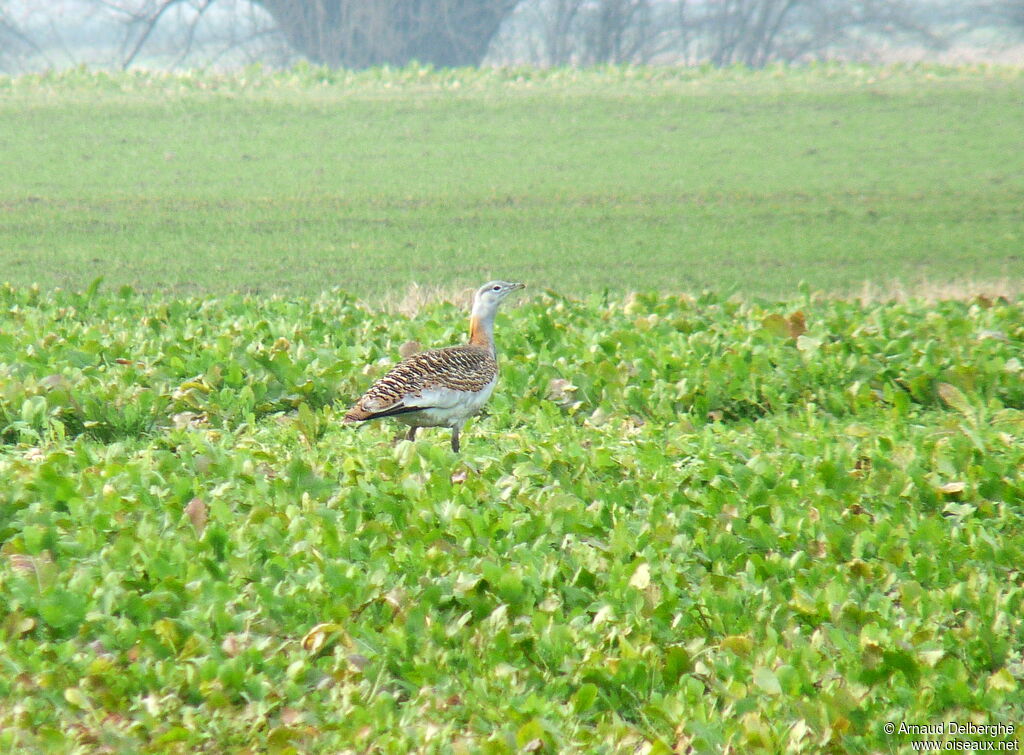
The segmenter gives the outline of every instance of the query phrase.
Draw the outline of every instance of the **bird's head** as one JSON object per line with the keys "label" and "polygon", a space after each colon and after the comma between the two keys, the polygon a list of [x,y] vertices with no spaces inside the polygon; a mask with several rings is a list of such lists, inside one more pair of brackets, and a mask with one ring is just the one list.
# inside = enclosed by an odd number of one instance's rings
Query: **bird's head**
{"label": "bird's head", "polygon": [[473,307],[474,313],[481,315],[495,311],[502,300],[514,291],[525,288],[525,284],[521,283],[496,280],[483,285],[475,294]]}

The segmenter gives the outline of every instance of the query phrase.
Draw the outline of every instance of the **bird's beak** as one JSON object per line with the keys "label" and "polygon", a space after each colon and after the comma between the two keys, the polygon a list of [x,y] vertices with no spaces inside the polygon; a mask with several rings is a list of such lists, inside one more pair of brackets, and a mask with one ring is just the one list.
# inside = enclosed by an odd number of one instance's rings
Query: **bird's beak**
{"label": "bird's beak", "polygon": [[517,290],[526,288],[526,284],[521,282],[519,283],[513,283],[511,289],[512,290]]}

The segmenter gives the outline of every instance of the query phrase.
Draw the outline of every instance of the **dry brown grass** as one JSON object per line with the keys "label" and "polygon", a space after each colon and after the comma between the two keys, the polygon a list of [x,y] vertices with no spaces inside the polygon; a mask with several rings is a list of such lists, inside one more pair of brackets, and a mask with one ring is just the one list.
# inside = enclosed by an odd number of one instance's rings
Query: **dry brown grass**
{"label": "dry brown grass", "polygon": [[[910,285],[904,281],[895,280],[885,283],[866,281],[857,289],[845,291],[823,291],[816,294],[824,298],[856,300],[865,305],[895,301],[922,300],[931,302],[945,300],[971,300],[981,297],[993,300],[1000,298],[1015,299],[1024,295],[1024,279],[1003,278],[995,280],[971,280],[955,282],[919,281]],[[471,304],[475,288],[462,286],[424,285],[413,283],[403,289],[397,289],[367,303],[375,309],[414,318],[421,310],[439,303],[449,303],[466,310]],[[640,295],[634,291],[623,291],[621,300],[627,305]],[[666,295],[683,296],[694,301],[696,292],[672,293]]]}
{"label": "dry brown grass", "polygon": [[417,315],[425,307],[438,303],[450,303],[469,309],[476,288],[468,287],[432,285],[421,285],[417,283],[411,283],[404,291],[396,290],[387,294],[375,304],[388,313],[395,313],[410,317]]}
{"label": "dry brown grass", "polygon": [[1024,279],[1004,279],[985,281],[975,280],[948,282],[921,281],[910,285],[900,281],[894,281],[884,284],[868,281],[864,282],[859,291],[843,298],[854,298],[865,304],[915,299],[928,301],[953,300],[970,300],[982,297],[993,300],[999,298],[1014,299],[1024,294]]}

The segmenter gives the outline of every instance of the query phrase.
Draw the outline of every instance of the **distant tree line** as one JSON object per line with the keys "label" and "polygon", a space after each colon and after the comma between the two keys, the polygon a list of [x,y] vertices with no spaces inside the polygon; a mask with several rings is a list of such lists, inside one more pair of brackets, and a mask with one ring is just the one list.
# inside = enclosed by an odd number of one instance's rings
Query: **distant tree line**
{"label": "distant tree line", "polygon": [[710,63],[717,66],[736,64],[759,67],[774,61],[792,62],[855,47],[869,35],[896,40],[910,39],[931,44],[939,43],[940,34],[922,19],[921,8],[906,0],[634,0],[537,0],[521,13],[533,12],[528,24],[534,31],[522,29],[517,36],[534,41],[530,56],[537,62],[558,65],[577,63],[648,63],[663,60]]}
{"label": "distant tree line", "polygon": [[486,61],[554,65],[679,62],[753,66],[834,57],[869,59],[888,48],[910,45],[936,51],[982,29],[981,45],[1024,41],[1024,0],[76,0],[47,4],[0,0],[0,69],[15,70],[25,59],[44,57],[47,41],[36,37],[47,11],[79,14],[101,38],[116,37],[108,62],[126,67],[157,56],[168,66],[259,59],[277,63],[298,57],[329,66],[356,69],[385,64],[401,66],[413,61],[444,67],[478,65]]}

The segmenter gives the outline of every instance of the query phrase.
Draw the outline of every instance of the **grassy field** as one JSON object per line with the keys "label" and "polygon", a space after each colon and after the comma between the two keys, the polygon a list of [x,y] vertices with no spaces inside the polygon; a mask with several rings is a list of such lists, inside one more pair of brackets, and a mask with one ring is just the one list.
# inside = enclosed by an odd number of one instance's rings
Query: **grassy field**
{"label": "grassy field", "polygon": [[[343,297],[181,299],[99,291],[76,294],[0,288],[0,639],[0,750],[7,752],[525,752],[906,752],[917,736],[885,733],[885,722],[947,726],[933,741],[1022,744],[1024,702],[1024,301],[861,304],[808,296],[787,305],[643,295],[596,305],[544,294],[498,317],[505,375],[487,415],[468,426],[461,457],[450,452],[445,431],[392,445],[393,426],[341,427],[343,407],[391,362],[405,339],[444,344],[460,337],[462,308],[440,303],[384,328],[384,316]],[[950,733],[947,722],[1016,725],[1014,732]]]}
{"label": "grassy field", "polygon": [[0,80],[0,281],[81,288],[102,274],[110,285],[183,293],[255,292],[311,295],[335,285],[372,299],[413,282],[452,290],[495,277],[516,278],[578,294],[605,290],[730,291],[778,297],[792,295],[799,280],[829,291],[858,291],[865,280],[881,286],[997,284],[1016,292],[1024,278],[1024,150],[1021,145],[1024,75],[1019,69],[821,68],[759,72],[625,69],[590,71],[406,71],[336,74],[308,68],[276,74],[256,70],[234,77],[70,74]]}

